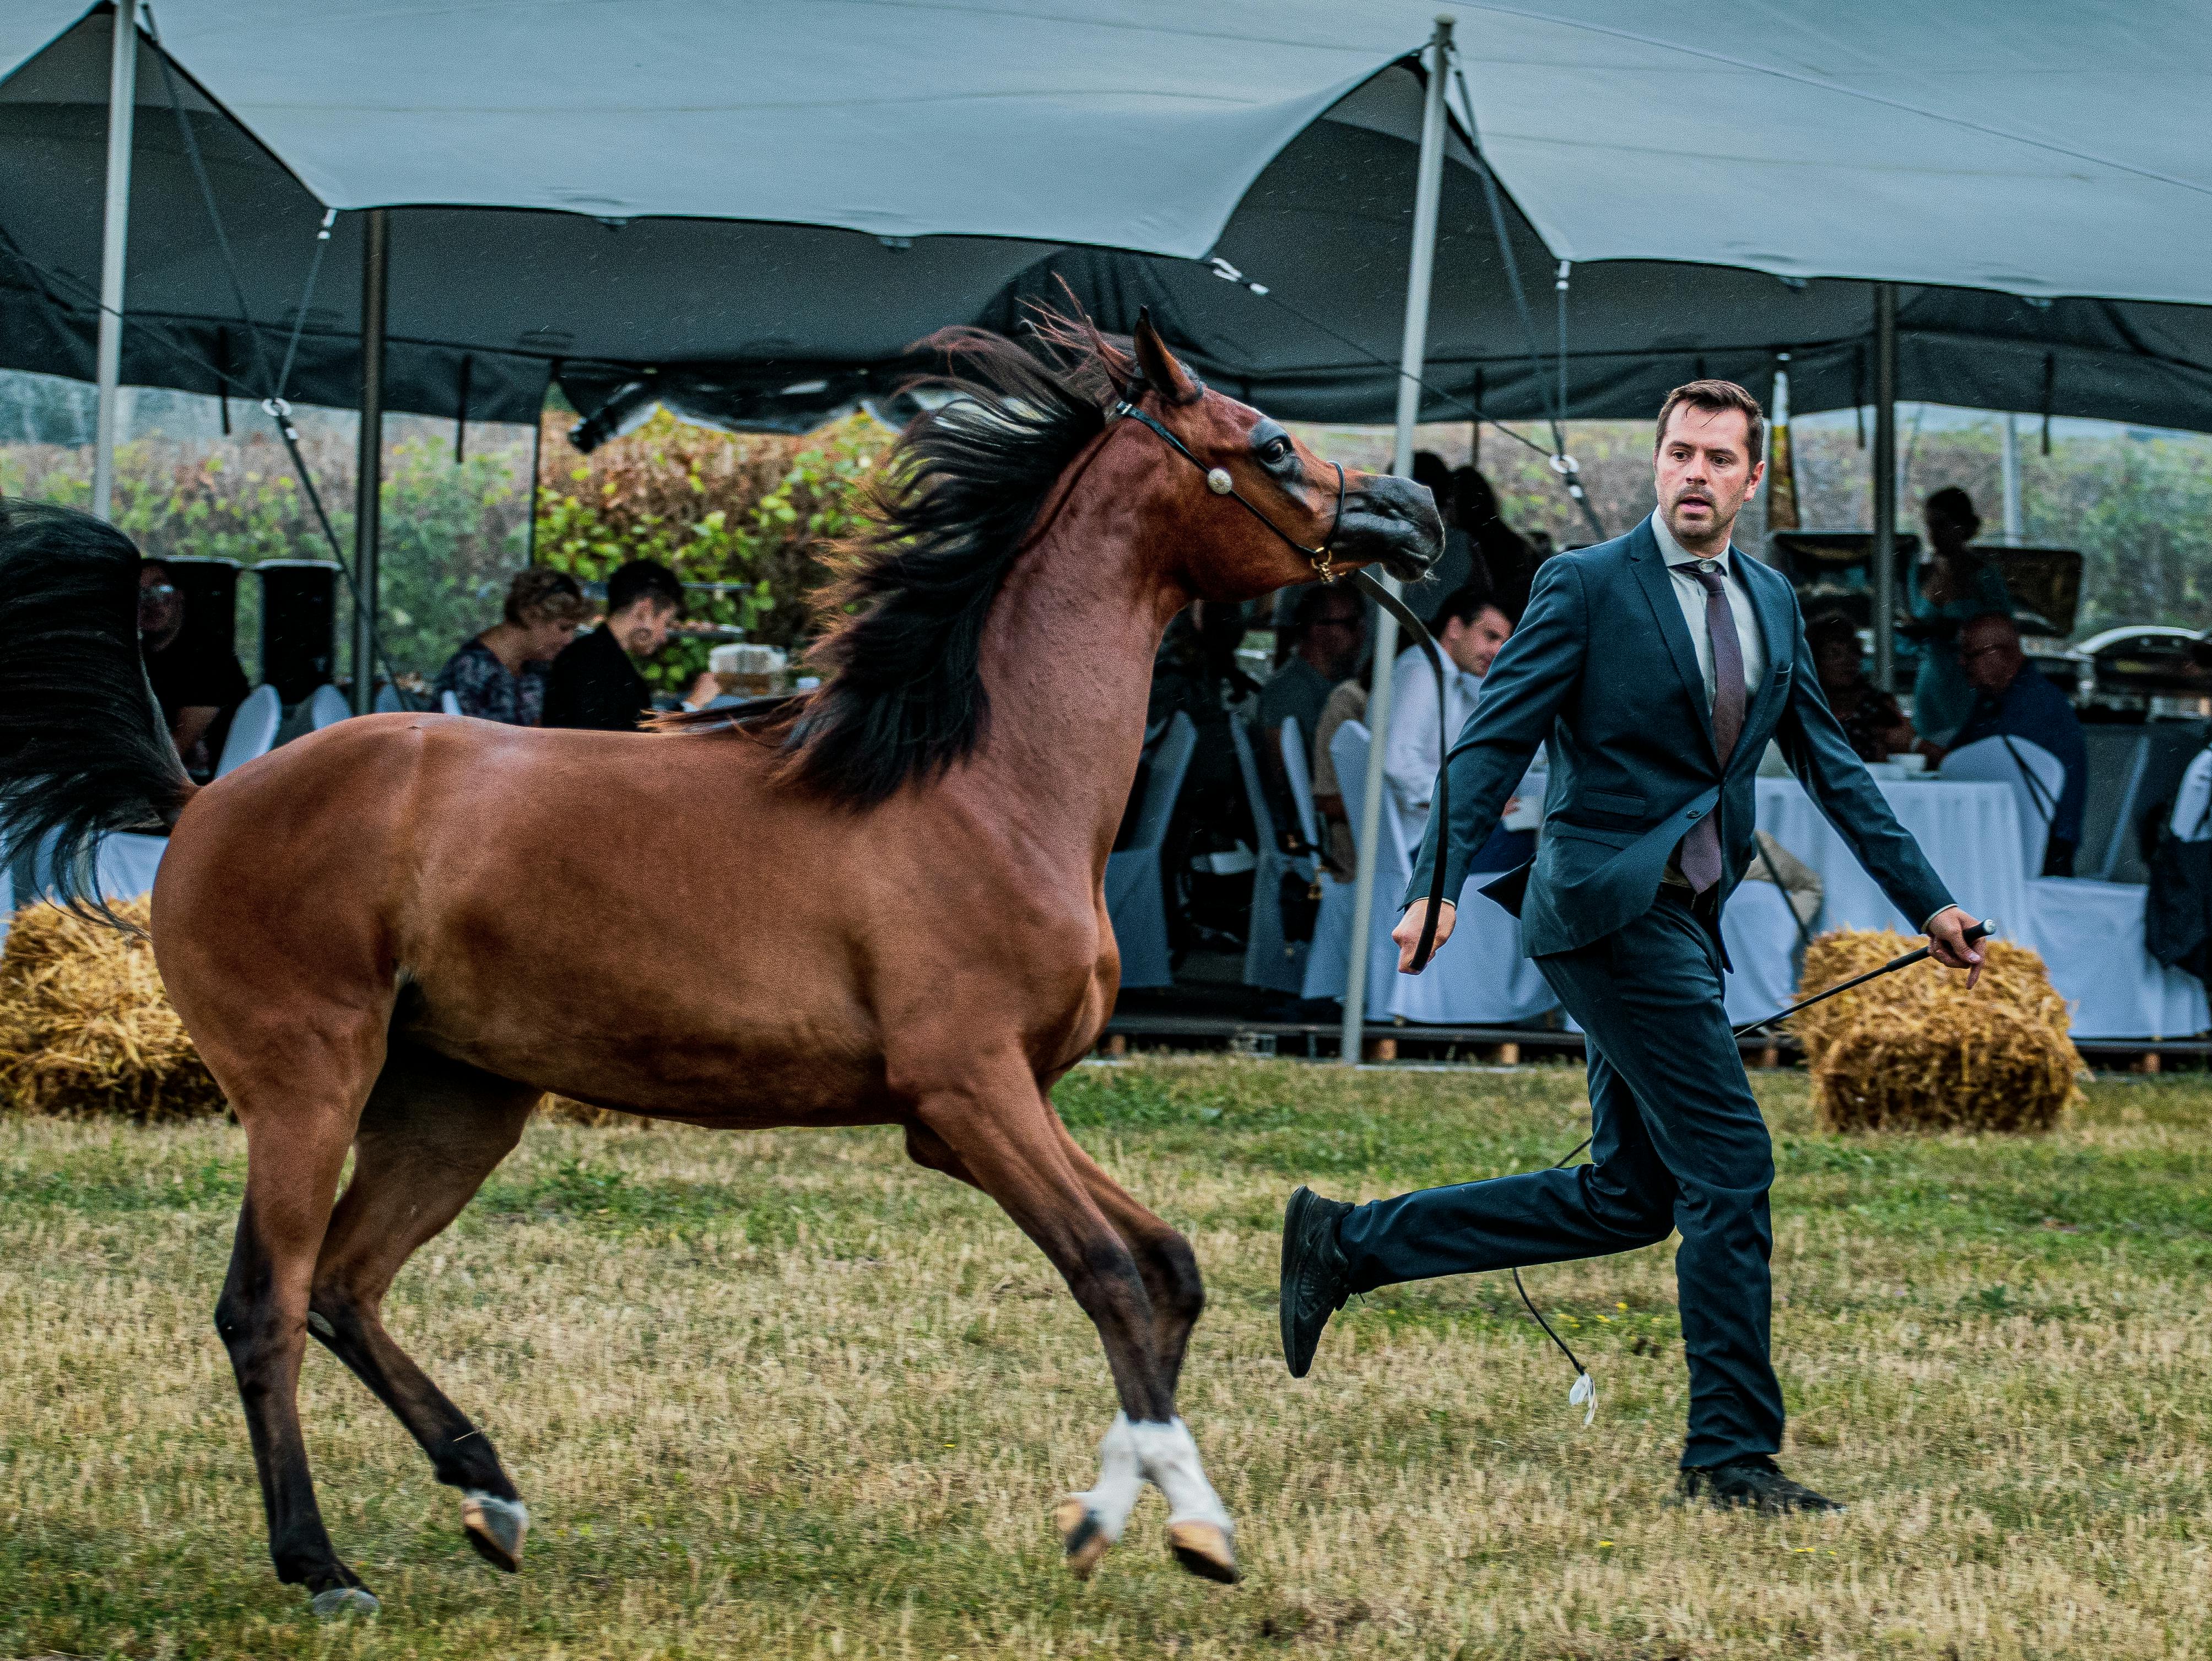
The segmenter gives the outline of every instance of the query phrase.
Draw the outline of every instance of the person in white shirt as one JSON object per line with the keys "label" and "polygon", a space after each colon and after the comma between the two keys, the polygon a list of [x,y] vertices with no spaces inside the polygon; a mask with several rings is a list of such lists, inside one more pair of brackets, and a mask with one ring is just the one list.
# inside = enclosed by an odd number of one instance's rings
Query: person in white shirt
{"label": "person in white shirt", "polygon": [[[1447,666],[1444,721],[1438,723],[1437,682],[1421,650],[1413,647],[1398,655],[1394,669],[1393,699],[1384,766],[1389,802],[1400,815],[1407,848],[1418,846],[1425,827],[1446,733],[1456,737],[1476,707],[1484,676],[1514,629],[1512,620],[1485,584],[1468,584],[1453,592],[1439,606],[1431,622]],[[1478,857],[1477,870],[1507,869],[1533,854],[1533,835],[1529,830],[1499,829]],[[1510,820],[1519,796],[1505,810]]]}

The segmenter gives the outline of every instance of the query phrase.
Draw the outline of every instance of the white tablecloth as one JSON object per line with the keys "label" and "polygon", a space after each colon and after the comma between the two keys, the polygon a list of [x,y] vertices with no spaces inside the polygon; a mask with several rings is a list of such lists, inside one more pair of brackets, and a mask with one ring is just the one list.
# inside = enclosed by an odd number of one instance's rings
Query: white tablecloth
{"label": "white tablecloth", "polygon": [[2052,877],[2028,884],[2030,910],[2021,937],[2044,958],[2053,987],[2070,1005],[2072,1033],[2082,1037],[2169,1037],[2194,1036],[2212,1024],[2203,985],[2184,971],[2164,969],[2149,957],[2144,945],[2145,890],[2143,885]]}
{"label": "white tablecloth", "polygon": [[[1978,917],[1996,921],[2002,935],[2036,950],[2044,958],[2054,987],[2072,1007],[2072,1031],[2081,1037],[2168,1037],[2194,1034],[2209,1024],[2203,989],[2190,977],[2161,969],[2143,949],[2142,886],[2034,877],[2025,870],[2015,793],[2004,784],[1879,780],[1878,788],[1962,907]],[[1924,919],[1905,919],[1887,902],[1794,778],[1757,780],[1757,823],[1818,872],[1825,886],[1819,929],[1888,928],[1917,935]]]}
{"label": "white tablecloth", "polygon": [[[2029,927],[2029,904],[2016,807],[2012,790],[2000,784],[1878,780],[1879,788],[1901,825],[1911,833],[1958,904],[1977,917],[1996,920],[2003,933],[2019,939]],[[1756,824],[1819,873],[1825,889],[1820,929],[1889,928],[1909,935],[1917,935],[1925,918],[1905,918],[1890,904],[1795,778],[1757,779]]]}

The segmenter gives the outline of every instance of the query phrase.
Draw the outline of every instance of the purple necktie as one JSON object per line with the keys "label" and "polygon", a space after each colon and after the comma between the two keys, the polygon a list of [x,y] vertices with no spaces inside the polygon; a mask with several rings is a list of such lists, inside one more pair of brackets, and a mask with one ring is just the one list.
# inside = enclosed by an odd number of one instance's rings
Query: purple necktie
{"label": "purple necktie", "polygon": [[[1741,731],[1747,700],[1741,644],[1722,577],[1714,565],[1707,562],[1687,569],[1706,592],[1706,625],[1711,648],[1716,681],[1711,713],[1716,748],[1723,774]],[[1722,857],[1717,827],[1719,812],[1717,804],[1684,837],[1679,850],[1681,873],[1699,896],[1717,885],[1722,874]]]}

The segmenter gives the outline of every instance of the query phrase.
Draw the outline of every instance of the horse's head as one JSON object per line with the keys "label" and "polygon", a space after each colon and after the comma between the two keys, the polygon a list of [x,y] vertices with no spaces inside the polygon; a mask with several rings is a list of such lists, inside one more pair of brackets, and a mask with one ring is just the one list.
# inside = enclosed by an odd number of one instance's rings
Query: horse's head
{"label": "horse's head", "polygon": [[1424,576],[1443,552],[1443,526],[1430,490],[1407,479],[1347,468],[1323,460],[1278,422],[1201,384],[1170,351],[1146,315],[1140,315],[1132,340],[1138,374],[1126,390],[1127,403],[1159,429],[1164,499],[1186,586],[1200,597],[1237,600],[1376,563],[1406,581]]}

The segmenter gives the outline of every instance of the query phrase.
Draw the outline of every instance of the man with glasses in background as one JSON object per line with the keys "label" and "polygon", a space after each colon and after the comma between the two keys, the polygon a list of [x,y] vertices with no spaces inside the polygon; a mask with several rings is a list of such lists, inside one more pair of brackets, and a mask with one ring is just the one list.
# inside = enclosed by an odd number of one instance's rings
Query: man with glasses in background
{"label": "man with glasses in background", "polygon": [[250,689],[234,654],[216,642],[206,630],[187,630],[186,604],[167,567],[157,559],[143,563],[139,575],[138,624],[145,666],[165,724],[190,774],[203,782],[210,777],[232,715]]}

